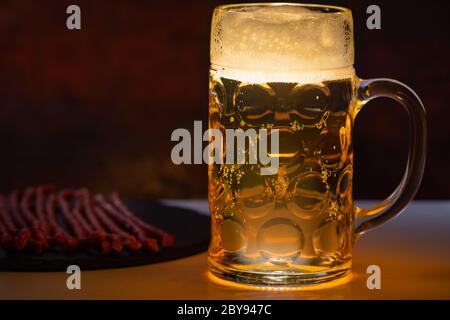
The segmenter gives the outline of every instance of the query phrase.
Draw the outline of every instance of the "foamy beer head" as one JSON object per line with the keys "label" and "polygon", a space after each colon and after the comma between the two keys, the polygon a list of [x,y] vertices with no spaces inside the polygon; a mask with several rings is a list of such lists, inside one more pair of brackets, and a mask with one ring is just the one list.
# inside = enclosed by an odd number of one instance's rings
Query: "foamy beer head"
{"label": "foamy beer head", "polygon": [[353,74],[354,52],[352,22],[351,12],[345,8],[310,5],[286,4],[256,4],[252,5],[229,5],[216,8],[213,16],[211,38],[211,49],[210,53],[212,67],[221,73],[222,77],[249,82],[312,82],[350,78]]}

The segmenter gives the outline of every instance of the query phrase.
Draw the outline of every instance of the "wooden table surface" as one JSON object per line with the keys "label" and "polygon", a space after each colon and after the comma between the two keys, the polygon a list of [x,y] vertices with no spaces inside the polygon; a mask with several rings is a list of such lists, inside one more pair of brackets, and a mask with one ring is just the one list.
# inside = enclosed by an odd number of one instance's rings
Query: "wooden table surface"
{"label": "wooden table surface", "polygon": [[[0,272],[0,300],[5,299],[450,299],[450,201],[416,201],[408,207],[400,217],[364,235],[354,247],[353,267],[351,276],[330,285],[326,285],[291,291],[273,291],[252,289],[245,287],[229,286],[224,283],[211,280],[207,273],[207,257],[205,253],[174,261],[139,267],[98,271],[81,271],[81,290],[68,290],[66,286],[67,273]],[[381,269],[381,290],[369,290],[366,285],[367,275],[366,270],[369,265],[378,265]],[[171,204],[193,207],[207,214],[206,201],[170,201]],[[363,201],[362,205],[369,204]]]}

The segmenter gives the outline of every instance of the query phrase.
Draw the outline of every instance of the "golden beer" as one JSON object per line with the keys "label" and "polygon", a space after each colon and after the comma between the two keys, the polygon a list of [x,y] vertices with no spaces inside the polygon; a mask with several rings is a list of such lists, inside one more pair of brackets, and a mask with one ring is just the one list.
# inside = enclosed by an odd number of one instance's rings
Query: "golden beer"
{"label": "golden beer", "polygon": [[353,157],[352,130],[356,114],[363,103],[357,100],[358,81],[353,68],[353,38],[351,13],[347,9],[283,4],[226,5],[216,9],[213,17],[211,41],[211,62],[209,86],[209,127],[222,131],[224,136],[226,129],[256,129],[279,130],[279,153],[270,155],[279,159],[278,173],[268,175],[261,175],[261,164],[235,164],[217,163],[209,164],[209,202],[212,219],[209,259],[210,269],[214,275],[244,283],[293,285],[323,282],[345,275],[351,267],[351,251],[354,239],[355,211],[352,196]]}

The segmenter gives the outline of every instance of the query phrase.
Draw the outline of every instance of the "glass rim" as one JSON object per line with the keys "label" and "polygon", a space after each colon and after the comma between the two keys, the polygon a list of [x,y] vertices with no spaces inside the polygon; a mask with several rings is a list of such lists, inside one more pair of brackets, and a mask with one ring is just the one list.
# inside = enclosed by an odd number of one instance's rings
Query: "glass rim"
{"label": "glass rim", "polygon": [[[351,14],[351,10],[345,7],[330,5],[315,4],[305,3],[283,2],[256,2],[254,3],[242,3],[226,4],[215,7],[214,11],[231,11],[232,9],[236,9],[256,6],[263,7],[289,6],[301,7],[305,8],[314,9],[319,9],[323,10],[322,13],[333,14]],[[332,9],[335,11],[329,11],[326,9]],[[247,12],[239,12],[244,14]]]}

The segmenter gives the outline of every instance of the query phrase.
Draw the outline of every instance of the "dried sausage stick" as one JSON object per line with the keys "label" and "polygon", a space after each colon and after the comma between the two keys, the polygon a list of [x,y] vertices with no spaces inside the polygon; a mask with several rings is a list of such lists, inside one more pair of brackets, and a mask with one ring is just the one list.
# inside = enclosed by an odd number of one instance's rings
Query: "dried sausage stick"
{"label": "dried sausage stick", "polygon": [[34,216],[30,209],[30,199],[35,191],[31,188],[27,188],[24,194],[20,203],[20,208],[18,208],[18,212],[22,215],[23,220],[27,223],[30,228],[33,237],[29,241],[30,246],[34,249],[35,253],[40,254],[44,251],[49,247],[48,241],[40,227],[38,220]]}
{"label": "dried sausage stick", "polygon": [[113,234],[107,234],[106,237],[109,241],[110,240],[111,245],[111,249],[117,253],[121,253],[123,251],[124,243],[122,239],[119,235]]}
{"label": "dried sausage stick", "polygon": [[[74,218],[75,218],[83,229],[87,236],[87,240],[91,240],[92,244],[99,246],[103,254],[107,254],[111,252],[112,248],[111,242],[115,241],[108,235],[106,235],[104,240],[99,240],[98,236],[96,237],[92,227],[86,220],[82,214],[82,203],[81,199],[77,195],[75,205],[73,211]],[[120,251],[123,249],[118,247],[118,243],[115,243],[114,247],[115,251],[119,250]]]}
{"label": "dried sausage stick", "polygon": [[[81,201],[82,207],[84,208],[84,212],[88,221],[90,224],[92,232],[92,237],[95,242],[99,243],[101,249],[104,254],[110,253],[112,248],[110,241],[115,241],[110,237],[107,239],[105,230],[99,221],[97,217],[93,211],[90,201],[90,197],[88,189],[82,189],[77,192],[78,197]],[[114,248],[116,252],[120,246],[117,240],[114,244]]]}
{"label": "dried sausage stick", "polygon": [[106,233],[103,227],[93,211],[90,201],[90,197],[89,192],[87,189],[81,189],[78,193],[81,198],[85,213],[88,220],[91,225],[93,230],[101,240],[105,238],[105,233]]}
{"label": "dried sausage stick", "polygon": [[17,191],[13,191],[10,196],[10,202],[12,213],[12,218],[17,226],[20,228],[28,228],[27,224],[20,213],[19,202],[19,192]]}
{"label": "dried sausage stick", "polygon": [[37,218],[42,230],[47,237],[50,235],[50,229],[49,225],[47,221],[45,210],[45,200],[46,194],[48,194],[51,190],[51,188],[47,186],[39,186],[36,191],[36,200],[35,204],[37,216]]}
{"label": "dried sausage stick", "polygon": [[10,234],[14,235],[17,233],[17,229],[14,223],[9,215],[8,216],[7,210],[5,204],[5,199],[3,195],[0,195],[0,221],[4,223],[3,224]]}
{"label": "dried sausage stick", "polygon": [[47,240],[36,217],[35,217],[30,209],[30,204],[31,198],[35,192],[33,188],[27,188],[22,198],[21,204],[20,206],[23,217],[28,223],[31,227],[31,230],[34,236],[35,240],[44,244]]}
{"label": "dried sausage stick", "polygon": [[123,230],[118,226],[117,226],[115,222],[109,218],[107,214],[98,206],[94,206],[93,209],[98,218],[108,230],[112,233],[117,235],[123,239],[125,239],[125,244],[131,249],[136,251],[140,249],[142,245],[134,236]]}
{"label": "dried sausage stick", "polygon": [[13,247],[18,250],[23,250],[26,246],[31,236],[31,231],[27,228],[23,228],[19,231],[9,213],[4,196],[0,194],[0,223],[1,221],[12,238],[14,236]]}
{"label": "dried sausage stick", "polygon": [[92,244],[99,246],[103,254],[108,254],[113,249],[118,252],[122,251],[123,247],[121,240],[117,236],[116,239],[111,235],[104,233],[103,238],[105,239],[99,239],[98,235],[96,236],[93,228],[84,217],[82,213],[82,203],[81,199],[77,195],[75,205],[73,211],[74,218],[75,218],[83,229],[87,236],[87,240],[91,240]]}
{"label": "dried sausage stick", "polygon": [[79,197],[75,197],[75,205],[72,212],[73,214],[74,220],[75,218],[86,235],[87,238],[93,237],[93,230],[92,228],[87,221],[86,221],[81,212],[82,207],[82,203]]}
{"label": "dried sausage stick", "polygon": [[14,223],[11,217],[8,213],[7,210],[5,203],[6,203],[5,200],[4,196],[0,194],[0,221],[2,221],[4,225],[10,233],[14,234],[17,232],[17,228]]}
{"label": "dried sausage stick", "polygon": [[131,249],[135,251],[139,250],[141,248],[142,244],[136,240],[136,238],[120,228],[120,227],[116,225],[114,221],[110,219],[106,213],[98,206],[93,206],[93,210],[98,218],[101,222],[106,228],[110,232],[108,236],[113,239],[113,249],[116,245],[119,249],[120,244],[123,247],[124,244]]}
{"label": "dried sausage stick", "polygon": [[19,251],[23,250],[31,239],[31,233],[30,229],[25,222],[22,217],[20,213],[19,204],[19,195],[18,191],[13,191],[9,198],[10,202],[11,214],[12,219],[17,227],[20,231],[15,237],[14,241],[14,245],[15,249]]}
{"label": "dried sausage stick", "polygon": [[2,246],[6,248],[10,247],[12,241],[12,237],[6,226],[5,226],[1,220],[0,221],[0,246]]}
{"label": "dried sausage stick", "polygon": [[111,204],[107,202],[103,195],[97,194],[94,198],[97,204],[108,214],[114,219],[131,231],[140,243],[141,242],[148,250],[155,252],[159,251],[157,240],[152,238],[147,237],[145,231],[136,223],[129,217],[124,215],[117,209]]}
{"label": "dried sausage stick", "polygon": [[34,189],[30,188],[27,188],[24,193],[22,197],[22,199],[20,203],[20,209],[22,210],[22,214],[25,221],[33,228],[39,228],[39,223],[32,213],[29,207],[30,199],[34,193]]}
{"label": "dried sausage stick", "polygon": [[70,211],[69,205],[66,200],[71,195],[72,191],[68,190],[64,190],[58,193],[58,203],[61,210],[61,213],[63,217],[67,222],[72,230],[76,238],[81,241],[85,241],[86,240],[87,236],[83,228],[82,228],[78,222],[78,220],[74,218]]}
{"label": "dried sausage stick", "polygon": [[57,199],[55,195],[51,193],[47,200],[46,207],[47,219],[49,223],[51,230],[53,233],[53,241],[58,245],[64,246],[72,250],[78,248],[78,240],[69,235],[58,223],[56,219],[55,210]]}
{"label": "dried sausage stick", "polygon": [[[101,249],[104,254],[106,254],[113,250],[118,253],[122,252],[123,248],[123,241],[120,235],[108,233],[103,226],[102,221],[93,207],[91,202],[89,193],[87,189],[83,189],[77,192],[77,202],[82,204],[88,222],[86,221],[81,213],[78,215],[75,209],[74,211],[75,215],[80,223],[84,225],[86,230],[90,229],[91,235],[94,235],[93,240],[99,244]],[[76,202],[76,207],[78,206]]]}
{"label": "dried sausage stick", "polygon": [[169,247],[173,245],[174,241],[174,237],[163,230],[144,222],[133,214],[123,203],[119,197],[117,193],[113,193],[110,197],[113,204],[125,215],[129,217],[137,224],[147,232],[150,236],[158,239],[163,247]]}

